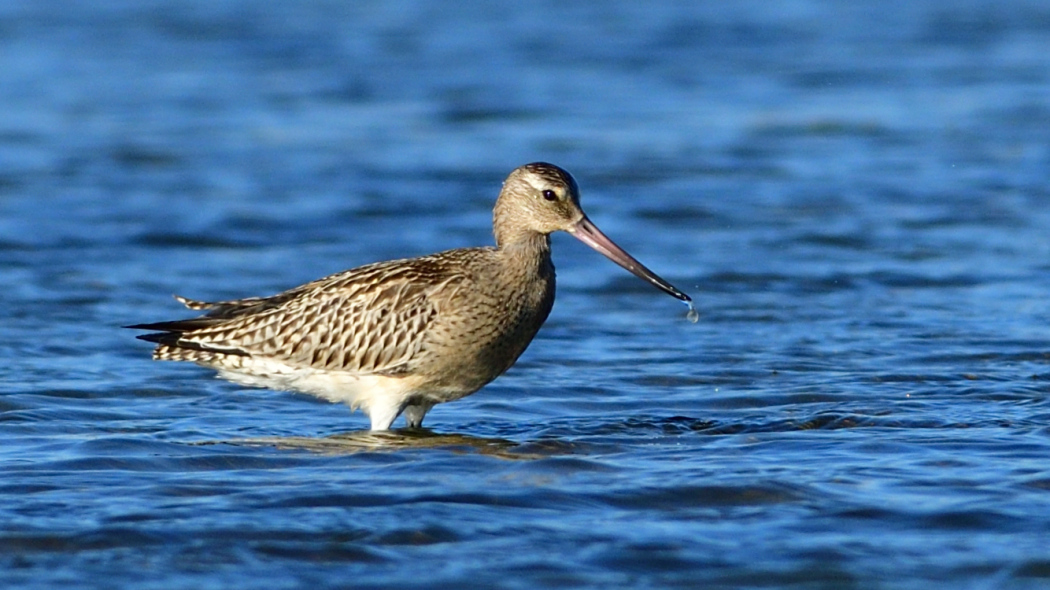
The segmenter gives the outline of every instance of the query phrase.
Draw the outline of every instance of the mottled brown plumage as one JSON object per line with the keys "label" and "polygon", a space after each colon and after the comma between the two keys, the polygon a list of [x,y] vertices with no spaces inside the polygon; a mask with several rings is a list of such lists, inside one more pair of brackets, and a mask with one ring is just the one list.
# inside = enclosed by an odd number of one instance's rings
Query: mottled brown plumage
{"label": "mottled brown plumage", "polygon": [[386,430],[402,412],[409,427],[418,427],[431,406],[471,394],[507,370],[525,350],[549,314],[554,301],[555,275],[550,253],[549,233],[561,230],[571,233],[625,268],[685,302],[690,298],[634,260],[598,231],[580,209],[577,184],[567,172],[551,164],[533,163],[514,170],[505,182],[494,209],[494,232],[498,246],[451,250],[427,256],[371,264],[326,277],[273,296],[210,303],[177,298],[190,309],[206,312],[199,318],[130,326],[155,332],[138,337],[156,344],[154,359],[195,362],[218,370],[221,376],[248,385],[300,391],[363,409],[371,418],[372,430]]}

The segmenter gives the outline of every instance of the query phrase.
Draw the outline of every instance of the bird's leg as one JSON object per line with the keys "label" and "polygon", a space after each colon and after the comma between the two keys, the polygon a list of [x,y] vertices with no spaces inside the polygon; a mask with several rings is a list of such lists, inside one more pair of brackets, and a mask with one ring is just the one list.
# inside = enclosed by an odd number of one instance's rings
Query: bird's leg
{"label": "bird's leg", "polygon": [[389,404],[377,403],[383,401],[381,398],[376,400],[366,409],[371,421],[371,430],[376,431],[388,430],[396,418],[401,414],[402,408],[400,404],[396,403]]}
{"label": "bird's leg", "polygon": [[404,409],[404,414],[406,422],[406,426],[409,428],[420,428],[425,415],[433,406],[433,403],[422,402],[418,402],[408,406]]}

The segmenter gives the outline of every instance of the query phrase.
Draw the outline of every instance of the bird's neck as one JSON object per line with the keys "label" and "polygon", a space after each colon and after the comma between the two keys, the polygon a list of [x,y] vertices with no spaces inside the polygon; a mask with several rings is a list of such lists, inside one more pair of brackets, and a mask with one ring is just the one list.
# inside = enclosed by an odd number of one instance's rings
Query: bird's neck
{"label": "bird's neck", "polygon": [[497,247],[506,264],[514,268],[525,270],[531,274],[536,273],[545,274],[548,268],[551,268],[550,243],[549,235],[531,231],[524,231],[514,235],[512,239],[500,239],[508,237],[497,235]]}

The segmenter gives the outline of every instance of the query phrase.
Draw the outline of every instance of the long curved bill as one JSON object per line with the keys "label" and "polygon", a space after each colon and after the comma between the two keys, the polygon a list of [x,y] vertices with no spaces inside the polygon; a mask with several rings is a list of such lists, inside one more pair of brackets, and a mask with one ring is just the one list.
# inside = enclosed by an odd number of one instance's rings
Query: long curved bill
{"label": "long curved bill", "polygon": [[657,275],[642,264],[617,245],[594,225],[588,218],[585,216],[567,231],[572,235],[638,277],[646,281],[670,295],[684,302],[691,302],[691,298]]}

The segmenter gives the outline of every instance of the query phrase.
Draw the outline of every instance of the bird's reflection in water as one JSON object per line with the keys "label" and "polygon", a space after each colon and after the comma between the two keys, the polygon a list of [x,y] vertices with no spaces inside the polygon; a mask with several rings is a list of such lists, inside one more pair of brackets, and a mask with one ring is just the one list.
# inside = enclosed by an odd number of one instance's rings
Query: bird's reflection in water
{"label": "bird's reflection in water", "polygon": [[340,455],[367,452],[389,452],[422,449],[435,449],[458,453],[474,453],[512,460],[533,460],[556,456],[578,454],[581,450],[578,444],[551,439],[523,443],[501,438],[491,438],[451,433],[437,433],[424,428],[385,431],[357,431],[337,434],[319,438],[303,437],[264,437],[201,442],[197,444],[221,444],[241,446],[265,446],[283,450],[300,450],[329,455]]}

